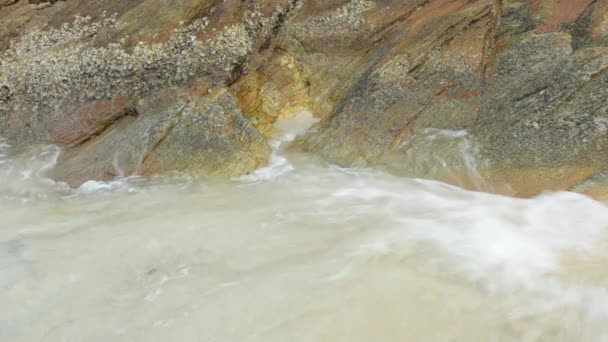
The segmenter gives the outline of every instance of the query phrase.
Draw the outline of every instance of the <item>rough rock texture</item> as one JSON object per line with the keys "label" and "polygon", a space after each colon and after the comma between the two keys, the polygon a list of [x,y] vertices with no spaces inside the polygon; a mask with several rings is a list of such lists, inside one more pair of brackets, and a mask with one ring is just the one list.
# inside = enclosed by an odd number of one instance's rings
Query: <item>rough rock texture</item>
{"label": "rough rock texture", "polygon": [[123,116],[96,137],[81,144],[76,148],[68,149],[53,172],[56,177],[68,180],[71,185],[78,185],[90,179],[108,180],[118,176],[133,174],[154,174],[177,170],[188,173],[210,176],[237,176],[249,173],[267,162],[270,152],[270,148],[261,134],[251,123],[241,115],[233,96],[224,89],[220,89],[207,96],[201,97],[196,94],[185,94],[176,99],[173,94],[164,93],[155,98],[151,98],[135,107],[134,113],[147,113],[143,115],[131,114],[131,110],[125,111]]}
{"label": "rough rock texture", "polygon": [[278,51],[274,53],[269,60],[262,63],[257,67],[241,77],[231,88],[239,100],[239,104],[245,116],[251,120],[261,131],[267,132],[273,122],[279,118],[301,110],[305,110],[310,107],[308,84],[303,75],[296,65],[293,57],[286,53]]}
{"label": "rough rock texture", "polygon": [[[469,187],[524,196],[534,195],[542,191],[568,189],[608,167],[606,138],[607,98],[606,1],[434,1],[381,2],[391,8],[385,17],[367,13],[366,25],[385,28],[356,45],[371,48],[366,57],[370,62],[356,65],[367,69],[336,109],[301,143],[305,149],[319,153],[327,159],[342,165],[382,165],[395,172],[411,176],[436,178]],[[468,131],[466,150],[460,138],[437,143],[447,136],[460,136],[455,130]],[[452,130],[439,134],[429,134],[429,129]],[[382,20],[390,20],[390,26],[383,25]]]}
{"label": "rough rock texture", "polygon": [[[226,85],[235,81],[256,45],[263,44],[282,7],[262,14],[260,7],[235,1],[182,1],[169,3],[147,0],[119,4],[111,1],[101,4],[95,10],[74,2],[52,2],[50,7],[20,2],[8,7],[13,15],[21,10],[26,23],[35,18],[48,20],[46,27],[23,28],[12,32],[22,34],[1,51],[0,72],[0,135],[18,149],[36,143],[53,142],[66,150],[54,172],[55,177],[76,185],[90,179],[108,179],[120,174],[151,174],[177,170],[207,175],[233,176],[247,173],[265,164],[271,154],[268,145],[257,129],[243,116],[232,95],[226,92]],[[97,17],[67,16],[62,24],[55,6],[97,13]],[[45,12],[39,18],[32,11]],[[1,35],[12,34],[9,27]],[[10,25],[14,16],[4,22]],[[206,17],[212,13],[221,13],[217,16]],[[119,12],[110,13],[115,7]]]}
{"label": "rough rock texture", "polygon": [[365,165],[377,163],[387,151],[395,150],[413,134],[414,124],[421,129],[429,127],[448,129],[464,129],[474,121],[482,84],[481,74],[484,61],[484,41],[493,18],[491,4],[480,2],[436,2],[421,6],[424,2],[402,5],[400,1],[394,1],[384,8],[385,15],[375,17],[378,23],[370,21],[366,24],[377,27],[375,33],[360,38],[366,43],[357,43],[364,48],[373,44],[379,45],[374,50],[367,52],[354,68],[364,70],[338,105],[335,113],[322,123],[305,141],[307,148],[321,153],[324,157],[344,165]]}
{"label": "rough rock texture", "polygon": [[377,166],[402,175],[433,178],[476,189],[528,196],[547,190],[574,190],[599,195],[608,165],[608,0],[160,0],[52,1],[0,0],[0,135],[16,146],[53,142],[66,149],[55,175],[76,184],[90,178],[110,178],[119,173],[162,173],[175,169],[210,175],[239,175],[265,164],[270,153],[263,136],[274,121],[304,108],[323,119],[296,146],[343,166]]}

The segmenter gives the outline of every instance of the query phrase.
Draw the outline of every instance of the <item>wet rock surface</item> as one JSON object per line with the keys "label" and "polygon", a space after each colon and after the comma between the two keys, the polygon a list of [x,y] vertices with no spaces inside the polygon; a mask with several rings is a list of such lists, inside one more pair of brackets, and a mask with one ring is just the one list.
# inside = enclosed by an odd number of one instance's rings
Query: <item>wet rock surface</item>
{"label": "wet rock surface", "polygon": [[[463,1],[455,2],[427,1],[418,3],[415,11],[406,14],[400,30],[387,30],[376,50],[380,54],[338,108],[301,142],[304,148],[342,165],[377,165],[407,176],[435,178],[476,189],[501,192],[523,196],[535,195],[543,190],[567,190],[607,167],[606,152],[606,82],[607,52],[601,20],[606,14],[606,4],[588,1],[536,1]],[[429,137],[428,129],[448,130],[444,135],[466,129],[472,147],[464,157],[462,145],[457,139],[439,146],[424,140]],[[477,169],[472,180],[469,165]],[[423,157],[434,162],[423,163]]]}
{"label": "wet rock surface", "polygon": [[330,0],[239,1],[179,0],[169,5],[159,0],[140,0],[95,2],[61,1],[40,2],[0,0],[0,135],[17,147],[40,143],[55,143],[65,149],[55,174],[75,185],[88,179],[111,178],[121,173],[154,174],[177,170],[208,175],[242,175],[266,163],[271,153],[264,137],[274,121],[303,109],[322,119],[296,146],[342,166],[377,166],[401,175],[439,179],[471,188],[527,196],[546,190],[587,189],[590,179],[608,169],[607,136],[608,1],[506,0]]}
{"label": "wet rock surface", "polygon": [[173,94],[164,93],[139,103],[131,115],[127,112],[97,136],[75,147],[66,148],[53,172],[55,178],[67,180],[70,184],[76,186],[90,179],[107,180],[134,174],[145,175],[160,174],[175,170],[194,175],[204,175],[209,177],[230,176],[237,176],[249,173],[262,166],[269,160],[270,149],[266,141],[260,133],[241,113],[233,96],[224,89],[219,89],[203,97],[197,94],[180,93],[177,99]]}

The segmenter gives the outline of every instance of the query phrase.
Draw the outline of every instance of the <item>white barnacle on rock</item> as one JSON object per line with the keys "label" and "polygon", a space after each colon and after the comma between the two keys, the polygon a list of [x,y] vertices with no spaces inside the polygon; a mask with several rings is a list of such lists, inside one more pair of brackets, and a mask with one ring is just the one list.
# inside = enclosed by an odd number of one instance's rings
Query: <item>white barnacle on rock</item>
{"label": "white barnacle on rock", "polygon": [[167,42],[158,44],[138,43],[130,53],[123,47],[125,42],[109,44],[105,47],[93,47],[89,38],[101,30],[115,30],[116,17],[112,16],[91,24],[91,18],[79,17],[73,22],[56,29],[37,29],[24,34],[20,39],[12,42],[10,46],[0,57],[0,65],[3,70],[11,70],[10,77],[0,75],[0,84],[5,85],[12,95],[5,95],[6,90],[2,90],[0,100],[6,102],[9,96],[17,97],[14,106],[57,106],[67,98],[73,101],[86,101],[110,99],[118,94],[130,94],[145,95],[152,91],[174,86],[185,86],[197,78],[226,79],[237,65],[243,63],[252,51],[256,33],[244,24],[236,24],[228,27],[213,38],[203,42],[197,39],[198,34],[207,28],[210,21],[206,18],[195,20],[192,24],[176,29]]}
{"label": "white barnacle on rock", "polygon": [[319,16],[311,18],[305,23],[303,28],[309,37],[324,38],[337,38],[341,36],[352,34],[353,30],[358,30],[364,25],[365,21],[363,17],[363,13],[375,7],[375,3],[367,0],[351,0],[350,2],[334,10],[323,16]]}

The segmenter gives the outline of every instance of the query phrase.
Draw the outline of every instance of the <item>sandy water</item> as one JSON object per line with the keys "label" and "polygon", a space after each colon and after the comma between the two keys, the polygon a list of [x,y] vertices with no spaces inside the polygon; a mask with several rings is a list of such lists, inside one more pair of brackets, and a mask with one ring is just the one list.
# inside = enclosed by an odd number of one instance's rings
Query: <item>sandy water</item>
{"label": "sandy water", "polygon": [[272,164],[250,176],[222,183],[212,183],[178,174],[152,178],[130,177],[108,182],[90,182],[75,190],[44,178],[44,171],[51,167],[60,152],[56,147],[44,147],[25,156],[11,157],[9,145],[0,146],[0,341],[158,341],[259,342],[312,341],[344,342],[409,341],[608,341],[608,208],[584,196],[568,193],[555,193],[525,200],[467,191],[437,182],[396,177],[369,169],[346,169],[328,165],[303,154],[281,151],[281,142],[291,140],[298,130],[282,127]]}

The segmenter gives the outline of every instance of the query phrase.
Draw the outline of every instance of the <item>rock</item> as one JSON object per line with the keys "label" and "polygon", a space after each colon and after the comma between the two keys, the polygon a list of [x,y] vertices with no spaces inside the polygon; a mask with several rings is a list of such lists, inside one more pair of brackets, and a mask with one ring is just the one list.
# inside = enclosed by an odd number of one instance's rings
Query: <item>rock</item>
{"label": "rock", "polygon": [[456,0],[182,0],[170,2],[155,0],[60,1],[39,10],[24,1],[9,4],[5,0],[0,8],[0,135],[16,146],[44,142],[58,143],[66,150],[55,175],[76,184],[90,178],[110,178],[122,173],[154,174],[175,170],[205,175],[229,177],[249,172],[267,161],[269,151],[263,135],[275,121],[305,107],[323,120],[297,142],[297,146],[342,166],[376,166],[401,175],[437,179],[474,189],[528,196],[547,190],[602,188],[598,180],[608,169],[608,85],[608,1],[587,0]]}
{"label": "rock", "polygon": [[495,183],[505,182],[513,186],[518,195],[532,195],[544,190],[559,190],[568,189],[594,173],[602,170],[608,166],[608,159],[603,152],[608,146],[605,136],[608,131],[608,73],[608,48],[593,48],[572,51],[570,35],[563,33],[552,33],[544,34],[530,33],[522,36],[518,42],[512,44],[496,57],[494,81],[487,86],[483,96],[478,119],[472,131],[481,147],[481,157],[488,161],[486,174]]}
{"label": "rock", "polygon": [[40,5],[38,4],[48,3],[53,4],[59,1],[60,0],[29,0],[30,5],[31,4],[33,4]]}
{"label": "rock", "polygon": [[496,44],[501,48],[496,50],[483,94],[478,119],[472,131],[480,147],[480,158],[486,162],[482,173],[489,182],[496,184],[509,184],[514,195],[531,196],[547,190],[567,190],[604,169],[608,166],[604,151],[608,147],[605,142],[607,55],[605,35],[598,33],[595,28],[598,15],[606,10],[606,4],[584,0],[568,2],[547,2],[545,10],[538,13],[523,2],[512,1],[504,3],[500,13],[508,18],[508,26],[499,29]]}
{"label": "rock", "polygon": [[99,101],[91,105],[84,105],[78,106],[68,113],[64,112],[53,112],[54,116],[47,121],[47,130],[52,140],[57,143],[70,147],[75,147],[93,138],[118,121],[127,116],[137,116],[136,103],[136,98],[118,97],[108,101]]}
{"label": "rock", "polygon": [[221,89],[219,92],[190,103],[183,108],[177,122],[165,139],[150,154],[143,164],[145,174],[155,174],[177,169],[188,173],[215,176],[238,176],[247,174],[268,163],[270,156],[270,147],[258,130],[253,126],[251,122],[243,117],[233,96]]}
{"label": "rock", "polygon": [[280,52],[271,54],[271,60],[265,60],[258,66],[249,69],[254,69],[242,77],[230,87],[239,102],[239,106],[247,118],[253,122],[260,131],[267,132],[275,121],[280,118],[306,109],[311,106],[308,85],[301,70],[297,68],[293,56]]}
{"label": "rock", "polygon": [[9,101],[10,99],[11,92],[10,88],[6,85],[2,85],[1,87],[0,85],[0,102],[4,102],[5,103]]}
{"label": "rock", "polygon": [[[255,9],[233,3],[204,1],[185,1],[165,12],[158,11],[158,1],[131,1],[120,18],[115,15],[101,15],[97,18],[79,17],[59,28],[39,28],[27,30],[4,51],[0,60],[0,135],[18,149],[34,143],[55,143],[67,150],[53,175],[74,185],[90,179],[106,179],[117,175],[115,159],[119,159],[121,174],[167,172],[172,170],[230,177],[247,173],[264,164],[269,156],[268,146],[260,134],[241,114],[226,94],[210,102],[193,93],[182,111],[179,100],[169,108],[153,106],[135,106],[136,102],[157,103],[153,99],[173,94],[179,97],[202,84],[226,85],[234,81],[258,41],[266,40],[267,28],[264,20],[271,24],[272,17],[252,23],[246,20],[247,16],[261,16]],[[234,20],[230,24],[222,18],[194,18],[189,16],[213,10],[236,8]],[[162,34],[168,30],[173,33],[155,43],[142,42],[134,45],[117,37],[141,38],[143,34]],[[223,29],[207,37],[202,36],[220,21],[225,24]],[[176,120],[182,123],[195,116],[195,121],[183,125],[171,124]],[[137,17],[134,13],[148,13],[148,17]],[[44,9],[49,17],[54,12]],[[137,28],[137,36],[129,33]],[[171,157],[169,150],[177,154]]]}
{"label": "rock", "polygon": [[8,6],[13,5],[19,1],[17,0],[0,0],[0,6]]}
{"label": "rock", "polygon": [[593,176],[583,181],[570,189],[568,189],[572,191],[581,193],[592,196],[597,199],[601,200],[605,202],[608,201],[608,171],[604,171],[593,175]]}
{"label": "rock", "polygon": [[413,2],[406,5],[392,2],[389,10],[382,11],[386,16],[375,14],[380,22],[374,26],[382,27],[362,46],[378,44],[373,51],[362,50],[366,53],[357,66],[365,71],[354,74],[359,77],[344,96],[333,114],[325,119],[317,129],[308,134],[301,143],[306,150],[319,153],[325,158],[342,165],[373,165],[384,164],[383,159],[388,152],[399,153],[400,147],[419,130],[428,128],[465,129],[470,127],[476,118],[483,81],[482,77],[485,60],[486,38],[492,28],[494,20],[492,3],[471,1],[463,5],[450,2],[443,3],[436,1],[431,5],[419,7]]}
{"label": "rock", "polygon": [[[381,166],[400,174],[438,179],[477,189],[529,196],[548,190],[566,190],[608,167],[606,137],[606,36],[601,28],[607,4],[584,0],[568,2],[546,0],[541,7],[522,1],[462,1],[446,18],[448,4],[438,0],[425,2],[413,12],[404,11],[402,16],[383,31],[369,55],[378,58],[372,63],[358,65],[366,68],[366,72],[335,110],[299,143],[302,147],[340,165]],[[463,182],[462,177],[470,177],[458,140],[441,147],[427,142],[427,129],[439,129],[451,131],[466,130],[473,148],[467,153],[478,169],[473,178]],[[407,5],[391,7],[395,14]],[[419,162],[424,155],[434,162]],[[364,41],[363,46],[371,46],[374,42]]]}
{"label": "rock", "polygon": [[220,90],[209,96],[199,97],[193,94],[174,101],[169,94],[145,100],[137,108],[138,116],[122,116],[114,123],[106,129],[80,145],[67,149],[61,157],[52,174],[54,178],[65,181],[76,187],[89,179],[106,180],[131,174],[150,175],[161,174],[176,170],[193,175],[218,176],[238,176],[246,174],[267,163],[270,156],[270,149],[266,141],[250,122],[244,118],[238,109],[235,99],[224,90]]}

